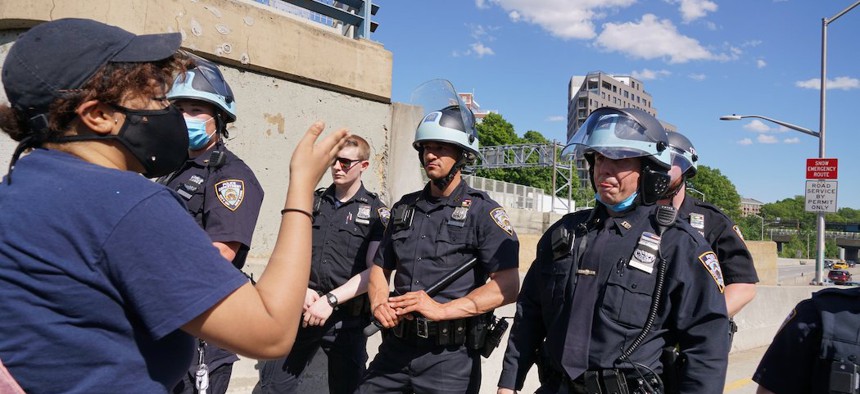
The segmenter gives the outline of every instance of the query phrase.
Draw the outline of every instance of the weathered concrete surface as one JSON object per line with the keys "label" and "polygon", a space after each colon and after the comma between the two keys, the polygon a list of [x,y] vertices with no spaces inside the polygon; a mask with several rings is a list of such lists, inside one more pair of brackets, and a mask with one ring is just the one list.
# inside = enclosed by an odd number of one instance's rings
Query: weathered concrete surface
{"label": "weathered concrete surface", "polygon": [[777,256],[776,243],[772,241],[746,241],[747,246],[753,256],[753,260],[760,280],[759,285],[778,285],[777,266]]}
{"label": "weathered concrete surface", "polygon": [[385,103],[390,102],[391,92],[392,54],[379,43],[363,39],[358,40],[342,36],[338,31],[250,1],[234,0],[95,0],[84,2],[36,0],[5,0],[0,3],[0,30],[29,28],[38,23],[67,17],[88,18],[118,26],[137,34],[180,32],[183,36],[182,46],[221,63],[331,90]]}

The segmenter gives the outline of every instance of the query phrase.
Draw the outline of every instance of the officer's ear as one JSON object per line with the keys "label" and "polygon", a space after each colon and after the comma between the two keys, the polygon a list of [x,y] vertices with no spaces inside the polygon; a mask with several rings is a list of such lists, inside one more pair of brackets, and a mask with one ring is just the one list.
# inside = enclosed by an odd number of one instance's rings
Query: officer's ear
{"label": "officer's ear", "polygon": [[359,163],[359,171],[362,172],[369,168],[369,160],[365,160],[367,159],[363,160]]}

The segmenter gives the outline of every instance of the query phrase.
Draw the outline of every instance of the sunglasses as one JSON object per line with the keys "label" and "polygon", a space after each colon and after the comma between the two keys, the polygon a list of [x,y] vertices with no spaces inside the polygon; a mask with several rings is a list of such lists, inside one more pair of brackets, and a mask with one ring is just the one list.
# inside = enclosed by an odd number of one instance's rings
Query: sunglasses
{"label": "sunglasses", "polygon": [[341,168],[345,172],[349,172],[355,165],[359,163],[364,160],[358,159],[354,160],[352,159],[337,157],[332,164],[333,166],[339,163]]}

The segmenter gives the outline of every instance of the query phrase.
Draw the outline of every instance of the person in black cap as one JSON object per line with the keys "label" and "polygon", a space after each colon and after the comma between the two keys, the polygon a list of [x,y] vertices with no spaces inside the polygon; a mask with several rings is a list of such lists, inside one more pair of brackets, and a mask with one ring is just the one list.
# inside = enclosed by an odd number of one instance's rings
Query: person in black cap
{"label": "person in black cap", "polygon": [[21,35],[8,51],[2,70],[2,82],[10,105],[0,105],[0,128],[19,144],[0,187],[0,306],[0,358],[27,393],[69,392],[94,393],[121,392],[165,393],[176,384],[191,362],[195,336],[253,358],[277,358],[291,351],[309,273],[313,189],[349,133],[343,129],[316,143],[325,125],[315,123],[297,145],[290,166],[290,182],[279,235],[268,266],[255,287],[223,258],[208,237],[185,210],[181,198],[168,189],[141,176],[158,177],[172,171],[186,160],[189,139],[183,115],[164,97],[175,75],[185,71],[187,60],[179,51],[180,34],[135,35],[116,27],[85,19],[63,19],[41,24]]}
{"label": "person in black cap", "polygon": [[[724,286],[716,256],[696,230],[676,218],[674,208],[654,205],[667,192],[671,159],[666,132],[657,119],[642,110],[605,107],[594,111],[569,141],[562,155],[582,157],[588,162],[591,183],[596,192],[597,208],[567,214],[544,233],[537,245],[536,257],[524,279],[498,385],[498,394],[506,394],[521,389],[530,367],[538,362],[541,393],[723,393],[728,354],[728,319],[722,291]],[[675,373],[673,366],[660,363],[665,345],[677,344],[687,363]]]}
{"label": "person in black cap", "polygon": [[[156,180],[176,192],[185,201],[188,211],[209,236],[224,258],[240,270],[244,266],[263,199],[263,190],[255,175],[248,165],[225,146],[224,139],[229,136],[227,125],[237,120],[235,99],[232,90],[215,64],[199,57],[194,57],[195,67],[178,76],[166,97],[184,114],[189,137],[189,158],[177,171]],[[203,363],[209,371],[209,394],[224,394],[227,390],[234,362],[239,358],[233,353],[199,340],[197,352],[199,357],[194,359],[188,373],[173,390],[174,394],[198,392],[196,378]]]}

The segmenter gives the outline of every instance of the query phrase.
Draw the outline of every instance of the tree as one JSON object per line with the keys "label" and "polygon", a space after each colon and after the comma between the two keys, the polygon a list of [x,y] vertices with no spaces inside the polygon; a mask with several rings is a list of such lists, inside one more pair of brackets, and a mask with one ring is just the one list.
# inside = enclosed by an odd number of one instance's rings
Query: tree
{"label": "tree", "polygon": [[[741,217],[740,201],[740,197],[733,183],[717,169],[713,169],[707,166],[698,165],[697,175],[690,180],[688,186],[704,194],[706,201],[718,207],[731,218],[736,221]],[[688,191],[687,194],[694,197],[701,197],[697,193]]]}

